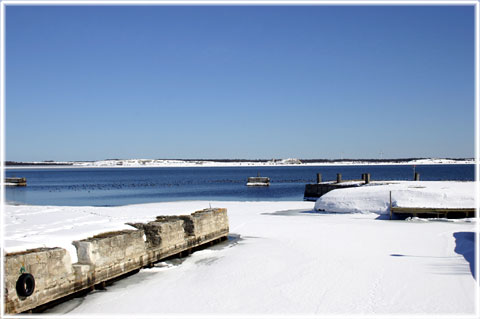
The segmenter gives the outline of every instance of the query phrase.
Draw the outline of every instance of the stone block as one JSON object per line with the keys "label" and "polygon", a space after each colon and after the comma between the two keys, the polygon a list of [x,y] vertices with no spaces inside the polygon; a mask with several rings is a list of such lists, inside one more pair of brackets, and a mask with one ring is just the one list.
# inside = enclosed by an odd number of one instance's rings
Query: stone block
{"label": "stone block", "polygon": [[192,217],[194,228],[194,233],[196,237],[208,237],[214,234],[221,232],[228,232],[229,228],[228,223],[228,218],[226,209],[222,208],[215,208],[213,209],[207,209],[195,212],[191,215]]}
{"label": "stone block", "polygon": [[[8,254],[5,257],[5,306],[6,313],[18,313],[30,309],[58,298],[58,295],[46,292],[53,289],[58,285],[70,285],[74,279],[73,269],[69,254],[65,249],[59,248],[40,248],[21,252]],[[23,273],[27,273],[33,276],[35,283],[35,287],[31,296],[23,296],[18,293],[16,287],[17,282]],[[60,290],[60,294],[65,293]]]}
{"label": "stone block", "polygon": [[123,260],[128,257],[137,257],[140,255],[145,253],[145,243],[143,239],[144,231],[142,230],[125,230],[101,234],[81,241],[74,241],[73,243],[77,250],[78,262],[81,264],[88,264],[95,265],[95,267],[103,267]]}

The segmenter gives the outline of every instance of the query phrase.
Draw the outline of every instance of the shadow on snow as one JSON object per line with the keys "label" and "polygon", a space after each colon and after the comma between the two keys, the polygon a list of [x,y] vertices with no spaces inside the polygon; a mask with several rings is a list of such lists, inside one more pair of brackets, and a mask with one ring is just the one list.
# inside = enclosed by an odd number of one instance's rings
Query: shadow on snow
{"label": "shadow on snow", "polygon": [[461,254],[469,264],[472,276],[476,279],[475,268],[475,232],[457,232],[453,234],[455,241],[456,246],[454,250],[457,254]]}

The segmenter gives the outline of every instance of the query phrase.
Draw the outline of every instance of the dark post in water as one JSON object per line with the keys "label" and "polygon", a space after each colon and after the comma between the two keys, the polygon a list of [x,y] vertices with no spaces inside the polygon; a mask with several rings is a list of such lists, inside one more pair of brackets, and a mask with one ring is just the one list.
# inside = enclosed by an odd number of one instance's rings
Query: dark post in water
{"label": "dark post in water", "polygon": [[339,173],[337,173],[337,183],[341,183],[342,181],[342,175]]}
{"label": "dark post in water", "polygon": [[415,172],[414,175],[414,181],[419,181],[420,179],[420,174],[417,172]]}
{"label": "dark post in water", "polygon": [[317,173],[317,184],[321,183],[322,181],[322,177],[321,173]]}
{"label": "dark post in water", "polygon": [[366,184],[370,183],[370,173],[364,173],[366,174],[362,174],[363,178],[363,179],[365,183]]}
{"label": "dark post in water", "polygon": [[389,195],[389,206],[390,220],[392,220],[392,200],[391,193],[392,193],[390,190]]}

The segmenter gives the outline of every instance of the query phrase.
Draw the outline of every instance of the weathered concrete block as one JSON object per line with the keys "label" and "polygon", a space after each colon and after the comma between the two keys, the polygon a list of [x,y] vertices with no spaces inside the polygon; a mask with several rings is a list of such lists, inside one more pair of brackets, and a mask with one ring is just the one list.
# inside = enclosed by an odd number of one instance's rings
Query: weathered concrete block
{"label": "weathered concrete block", "polygon": [[[12,313],[20,312],[34,308],[39,305],[49,302],[72,292],[73,288],[72,284],[75,278],[71,261],[70,256],[66,250],[61,248],[40,248],[16,253],[7,254],[4,258],[5,272],[5,312]],[[34,286],[33,291],[30,296],[25,296],[17,290],[17,284],[22,274],[30,274],[33,278]],[[58,289],[59,284],[69,288],[63,289]]]}
{"label": "weathered concrete block", "polygon": [[227,212],[225,208],[216,208],[212,209],[207,209],[196,212],[191,215],[194,227],[194,235],[197,237],[213,237],[220,233],[226,232],[228,233],[229,229]]}
{"label": "weathered concrete block", "polygon": [[83,264],[91,264],[98,268],[121,262],[126,258],[136,258],[145,253],[145,243],[143,239],[144,234],[143,230],[125,230],[101,234],[81,241],[74,241],[73,244],[77,249],[78,263]]}
{"label": "weathered concrete block", "polygon": [[157,218],[157,220],[146,224],[141,223],[131,224],[133,226],[144,231],[148,247],[159,249],[173,247],[184,244],[185,242],[185,228],[184,230],[185,220],[177,216],[169,216],[165,218]]}
{"label": "weathered concrete block", "polygon": [[195,212],[190,215],[168,216],[158,216],[156,221],[161,222],[166,222],[180,219],[184,221],[183,225],[185,237],[193,236],[199,239],[208,236],[213,237],[220,233],[224,232],[228,233],[229,229],[227,211],[225,208],[210,208]]}

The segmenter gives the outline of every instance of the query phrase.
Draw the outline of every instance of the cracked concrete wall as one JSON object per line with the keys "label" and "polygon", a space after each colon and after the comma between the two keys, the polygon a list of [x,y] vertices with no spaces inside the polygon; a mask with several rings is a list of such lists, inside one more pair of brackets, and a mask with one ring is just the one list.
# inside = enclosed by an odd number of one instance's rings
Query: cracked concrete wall
{"label": "cracked concrete wall", "polygon": [[224,232],[228,233],[229,229],[228,218],[226,209],[222,208],[215,209],[207,209],[193,213],[191,217],[193,221],[194,229],[194,235],[201,238],[210,237],[218,233]]}
{"label": "cracked concrete wall", "polygon": [[[35,307],[41,304],[54,300],[59,297],[63,296],[66,292],[73,292],[73,285],[75,278],[69,253],[64,248],[40,248],[17,253],[8,254],[4,257],[5,277],[5,282],[4,286],[5,292],[5,313],[21,312]],[[16,286],[18,279],[24,272],[33,275],[35,282],[35,287],[33,293],[27,297],[23,297],[17,293]]]}
{"label": "cracked concrete wall", "polygon": [[78,264],[91,264],[98,268],[138,257],[140,255],[145,254],[145,243],[143,239],[144,232],[141,230],[125,230],[121,231],[101,234],[90,238],[78,241],[74,241],[73,245],[77,248]]}
{"label": "cracked concrete wall", "polygon": [[77,249],[78,263],[74,265],[77,285],[87,287],[91,286],[100,282],[106,281],[144,266],[144,260],[147,255],[146,245],[144,239],[144,234],[143,230],[125,230],[100,234],[96,236],[82,240],[72,242]]}
{"label": "cracked concrete wall", "polygon": [[169,218],[163,219],[158,219],[147,224],[141,223],[129,224],[144,231],[146,236],[146,240],[148,248],[157,249],[164,249],[173,247],[173,248],[184,243],[185,241],[184,221],[176,216],[169,216]]}

